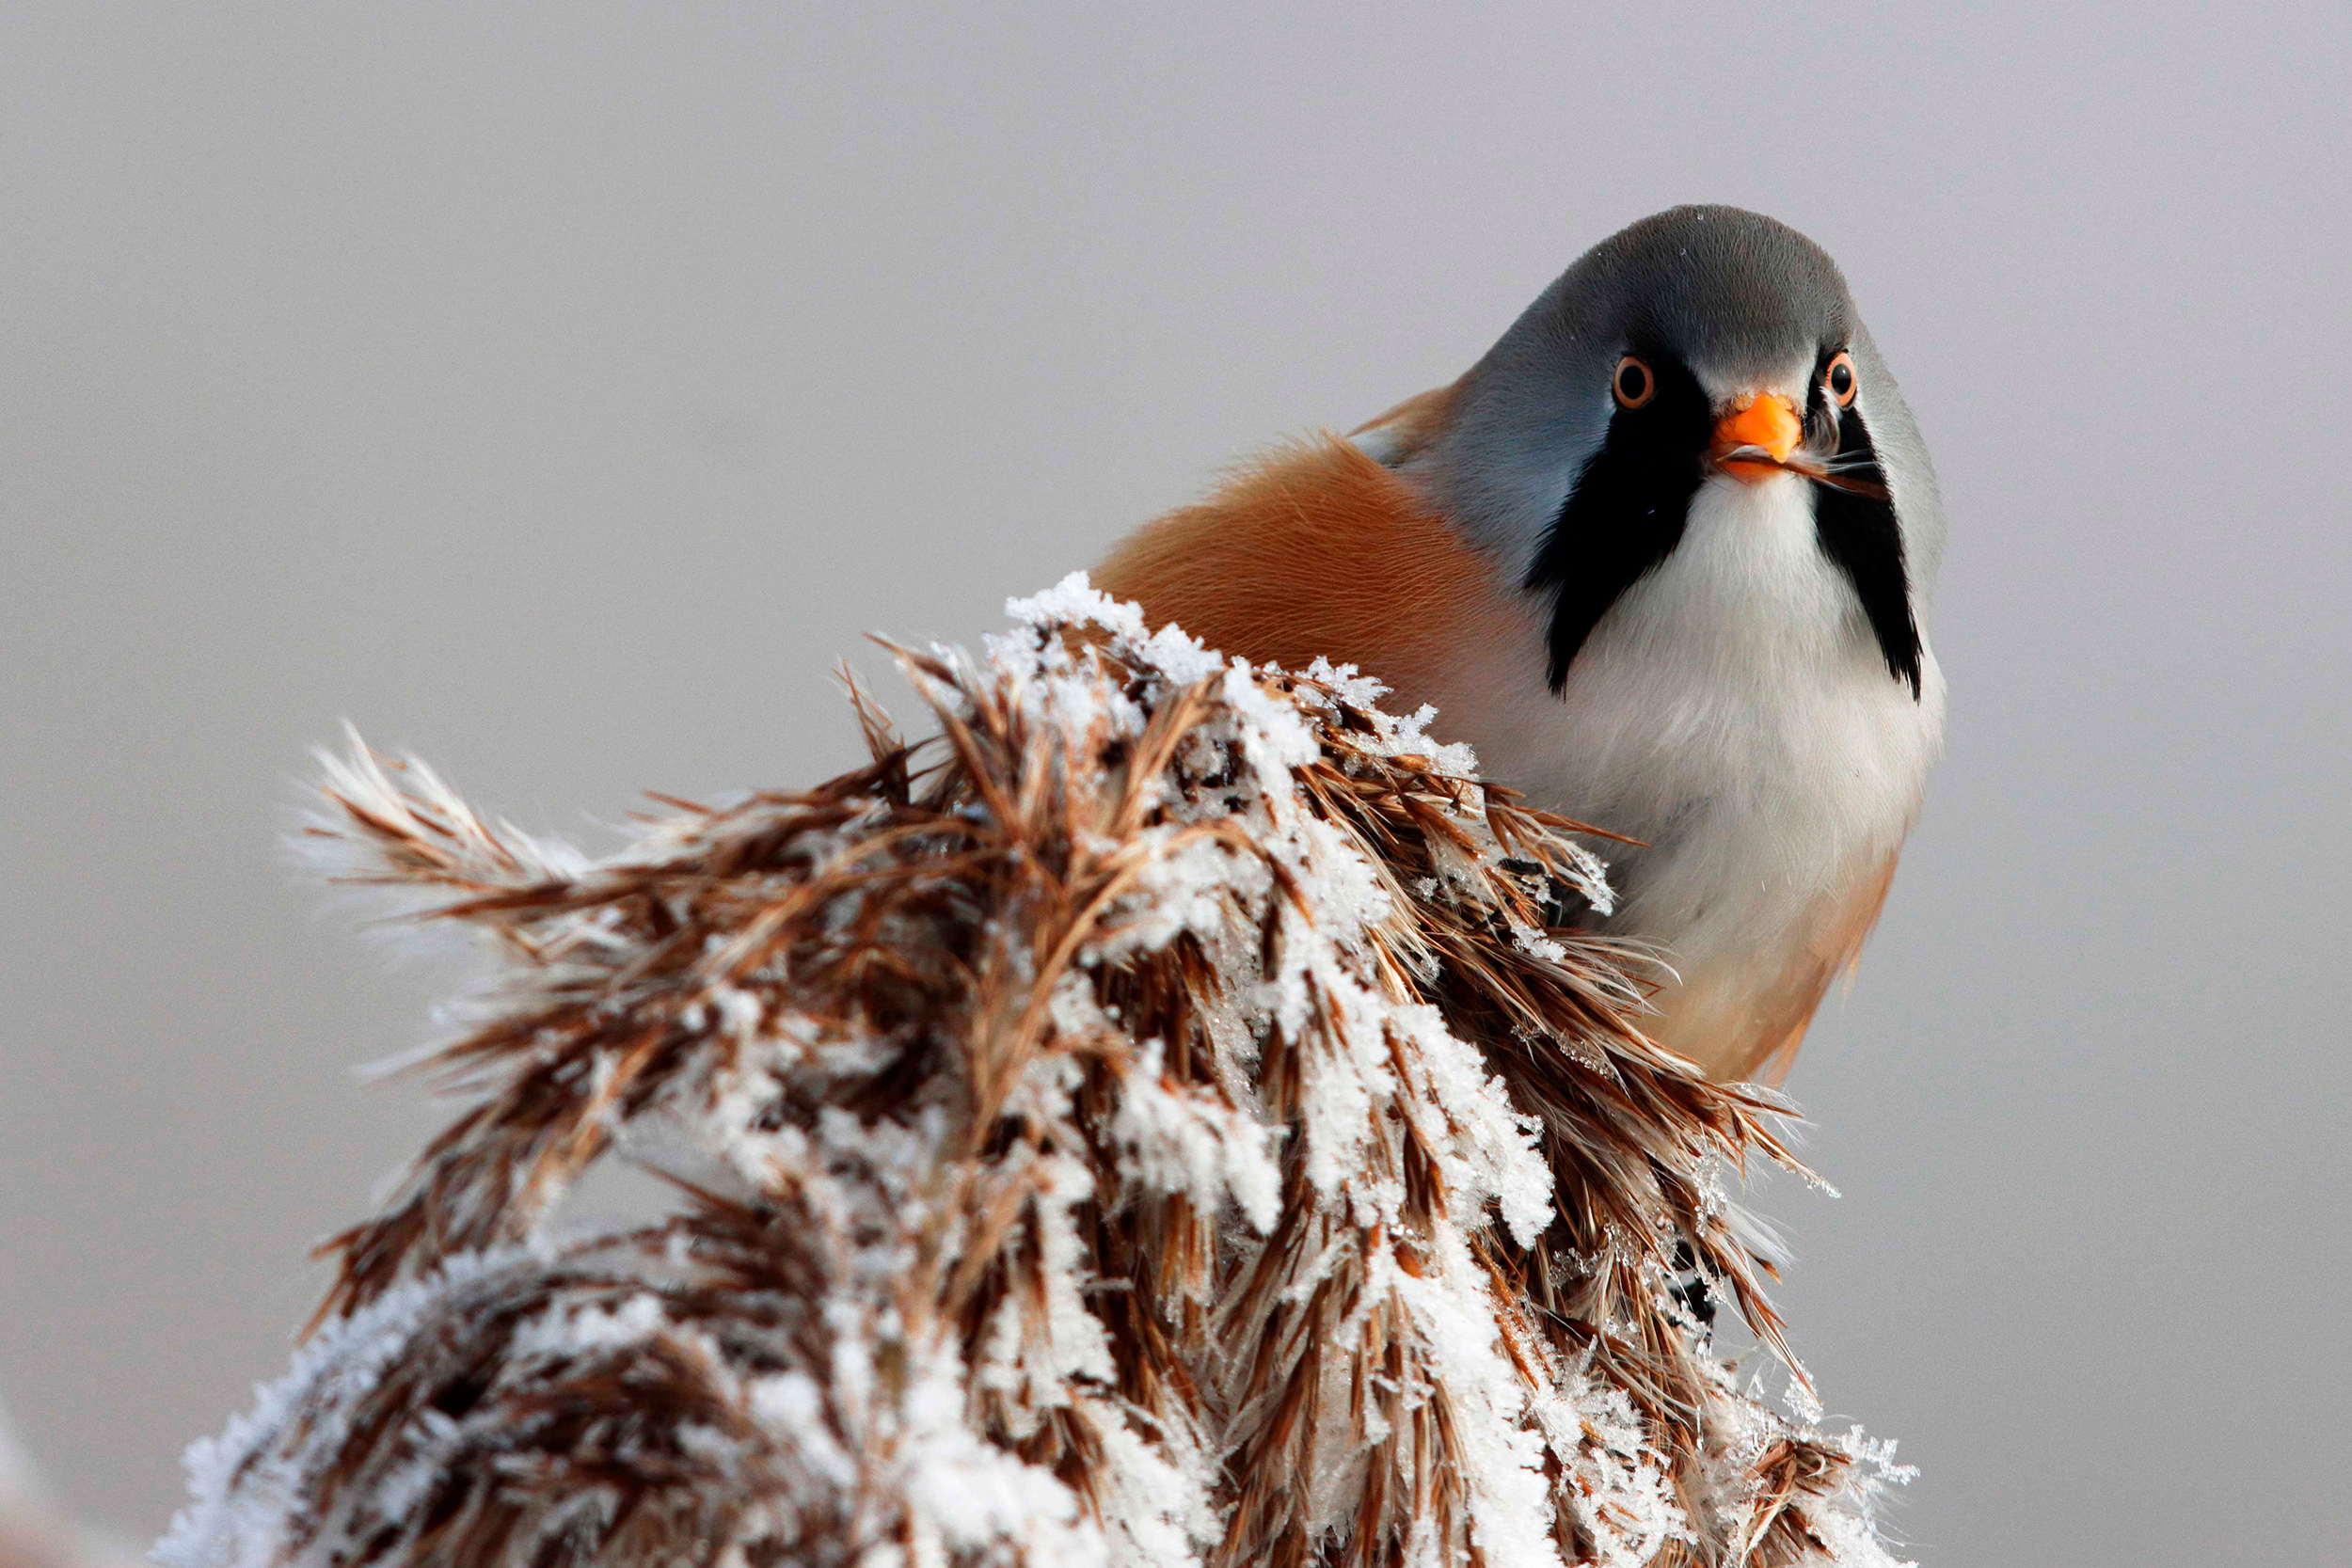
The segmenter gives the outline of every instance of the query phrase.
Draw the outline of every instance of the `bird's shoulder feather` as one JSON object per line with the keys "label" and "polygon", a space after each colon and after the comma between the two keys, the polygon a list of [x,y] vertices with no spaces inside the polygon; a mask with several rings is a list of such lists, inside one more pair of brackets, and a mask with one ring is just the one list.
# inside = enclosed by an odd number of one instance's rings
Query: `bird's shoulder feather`
{"label": "bird's shoulder feather", "polygon": [[1356,664],[1416,701],[1437,685],[1445,662],[1478,645],[1524,640],[1526,612],[1495,560],[1466,538],[1400,478],[1348,441],[1326,435],[1284,446],[1235,468],[1205,499],[1142,525],[1118,545],[1092,576],[1095,585],[1117,597],[1139,601],[1153,623],[1175,622],[1211,646],[1258,661],[1302,669],[1317,656]]}

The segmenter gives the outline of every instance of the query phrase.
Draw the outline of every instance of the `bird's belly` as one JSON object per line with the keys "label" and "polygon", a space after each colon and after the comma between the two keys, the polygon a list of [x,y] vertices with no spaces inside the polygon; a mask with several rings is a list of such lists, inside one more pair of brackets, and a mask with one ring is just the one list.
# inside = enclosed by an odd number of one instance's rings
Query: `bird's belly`
{"label": "bird's belly", "polygon": [[1551,753],[1511,770],[1543,803],[1641,844],[1594,844],[1611,864],[1619,895],[1614,929],[1665,944],[1685,966],[1756,953],[1793,932],[1816,904],[1839,897],[1895,853],[1915,819],[1935,742],[1936,717],[1873,660],[1846,678],[1728,688],[1709,681],[1677,685],[1669,673],[1630,671],[1567,692],[1546,736],[1527,735]]}
{"label": "bird's belly", "polygon": [[[1915,822],[1935,741],[1935,719],[1873,658],[1842,680],[1788,683],[1775,689],[1697,684],[1677,691],[1655,671],[1615,692],[1602,680],[1596,708],[1564,701],[1552,766],[1526,775],[1534,791],[1568,815],[1643,841],[1641,847],[1595,842],[1610,867],[1619,902],[1602,927],[1658,947],[1676,976],[1660,993],[1654,1034],[1721,1078],[1782,1077],[1814,1011],[1837,973],[1848,967],[1874,922],[1902,842]],[[1672,717],[1644,744],[1625,732],[1619,717],[1637,697],[1646,711]]]}
{"label": "bird's belly", "polygon": [[1535,802],[1641,843],[1639,847],[1595,840],[1619,896],[1602,928],[1657,946],[1679,978],[1660,994],[1661,1037],[1720,1076],[1747,1076],[1802,1030],[1830,979],[1867,932],[1900,846],[1919,810],[1927,770],[1940,744],[1944,686],[1931,652],[1924,654],[1922,695],[1891,675],[1849,586],[1815,546],[1809,512],[1776,517],[1740,491],[1712,498],[1704,489],[1681,547],[1597,625],[1557,697],[1535,683],[1507,696],[1490,691],[1458,705],[1487,771],[1525,790]]}

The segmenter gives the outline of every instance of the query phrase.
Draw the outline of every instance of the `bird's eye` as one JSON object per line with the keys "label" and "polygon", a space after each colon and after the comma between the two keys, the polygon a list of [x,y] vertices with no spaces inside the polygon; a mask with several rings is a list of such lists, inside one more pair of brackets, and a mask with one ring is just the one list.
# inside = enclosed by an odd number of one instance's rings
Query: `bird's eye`
{"label": "bird's eye", "polygon": [[1854,366],[1850,353],[1842,350],[1831,359],[1824,372],[1824,383],[1833,401],[1841,408],[1850,406],[1854,400],[1857,386]]}
{"label": "bird's eye", "polygon": [[1639,408],[1652,400],[1657,390],[1657,377],[1646,364],[1634,356],[1627,356],[1618,360],[1613,380],[1613,392],[1617,405],[1629,409]]}

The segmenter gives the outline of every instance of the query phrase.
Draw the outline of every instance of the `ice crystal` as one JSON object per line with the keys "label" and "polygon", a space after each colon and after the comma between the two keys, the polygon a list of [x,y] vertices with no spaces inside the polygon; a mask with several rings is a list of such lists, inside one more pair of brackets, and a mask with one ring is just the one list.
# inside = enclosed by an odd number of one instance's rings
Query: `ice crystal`
{"label": "ice crystal", "polygon": [[[1706,1289],[1779,1345],[1753,1272],[1766,1251],[1716,1175],[1754,1152],[1779,1159],[1764,1094],[1714,1085],[1642,1037],[1625,954],[1541,920],[1550,881],[1608,909],[1604,869],[1552,819],[1480,783],[1474,755],[1379,707],[1379,683],[1322,662],[1296,674],[1227,658],[1073,578],[1024,601],[977,661],[947,649],[901,657],[941,735],[911,750],[860,697],[874,761],[818,788],[684,810],[600,863],[485,823],[428,769],[355,750],[331,763],[320,840],[335,868],[490,936],[507,967],[430,1060],[470,1102],[368,1221],[335,1240],[341,1276],[294,1369],[189,1461],[195,1498],[158,1551],[169,1568],[394,1563],[1217,1564],[1319,1560],[1417,1563],[1885,1562],[1870,1519],[1893,1450],[1785,1420],[1733,1386],[1689,1302]],[[676,1212],[649,1227],[562,1239],[549,1227],[564,1193],[612,1149],[675,1177]]]}

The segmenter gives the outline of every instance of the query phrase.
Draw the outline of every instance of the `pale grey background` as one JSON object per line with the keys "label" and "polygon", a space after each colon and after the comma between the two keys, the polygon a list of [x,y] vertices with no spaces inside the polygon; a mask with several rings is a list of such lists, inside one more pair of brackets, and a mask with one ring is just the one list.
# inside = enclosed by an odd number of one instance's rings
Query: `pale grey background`
{"label": "pale grey background", "polygon": [[1791,219],[1840,257],[1926,427],[1947,486],[1954,538],[1934,635],[1954,688],[1950,752],[1852,1005],[1824,1020],[1794,1077],[1839,1203],[1778,1184],[1766,1196],[1802,1255],[1782,1299],[1828,1396],[1925,1467],[1898,1521],[1931,1563],[2322,1562],[2352,1552],[2344,1433],[2345,963],[2348,512],[2345,8],[2074,7],[979,8],[34,5],[0,19],[0,1393],[74,1506],[138,1532],[159,1528],[179,1494],[174,1454],[278,1371],[316,1284],[300,1260],[430,1125],[413,1092],[360,1090],[352,1068],[421,1038],[441,973],[386,970],[287,868],[278,845],[307,751],[347,714],[529,826],[575,830],[629,810],[636,791],[810,781],[849,757],[851,733],[826,668],[870,629],[962,640],[1259,441],[1368,415],[1461,369],[1583,245],[1673,200],[1729,199]]}

